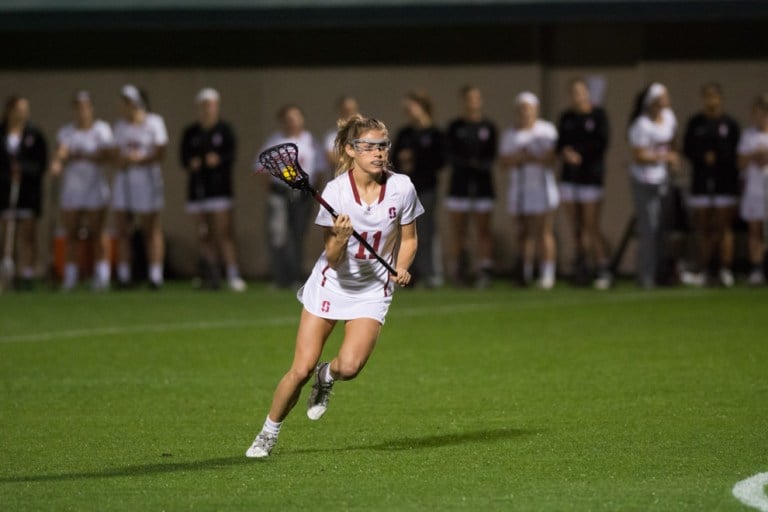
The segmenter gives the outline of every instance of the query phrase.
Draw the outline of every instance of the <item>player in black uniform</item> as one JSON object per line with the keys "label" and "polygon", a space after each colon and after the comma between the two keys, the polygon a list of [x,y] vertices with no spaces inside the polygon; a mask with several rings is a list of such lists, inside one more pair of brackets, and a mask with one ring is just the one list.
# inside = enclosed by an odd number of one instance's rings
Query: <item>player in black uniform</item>
{"label": "player in black uniform", "polygon": [[32,281],[35,276],[35,265],[37,245],[36,226],[41,212],[43,188],[42,181],[47,165],[47,145],[42,132],[28,122],[30,115],[30,104],[27,98],[19,96],[12,96],[6,100],[0,131],[0,219],[6,220],[11,213],[9,201],[12,182],[19,182],[18,197],[15,213],[18,241],[18,268],[20,272],[19,288],[25,290],[32,288]]}
{"label": "player in black uniform", "polygon": [[448,160],[451,166],[450,185],[446,205],[451,214],[453,233],[453,254],[456,264],[455,276],[458,284],[466,283],[469,256],[466,247],[468,224],[470,214],[474,214],[478,241],[478,257],[480,269],[480,275],[477,284],[478,288],[489,286],[493,267],[492,254],[491,215],[494,208],[495,197],[492,170],[497,153],[497,129],[493,122],[485,118],[483,111],[483,100],[481,92],[476,86],[469,85],[461,88],[460,95],[462,112],[459,118],[450,123],[447,135]]}
{"label": "player in black uniform", "polygon": [[410,176],[425,211],[416,221],[422,249],[417,253],[412,272],[413,282],[423,281],[427,287],[439,286],[439,278],[436,274],[433,247],[433,243],[436,231],[435,222],[435,212],[437,200],[437,180],[438,172],[446,163],[444,134],[433,124],[433,105],[428,95],[420,92],[413,92],[406,95],[403,101],[404,110],[409,123],[398,132],[393,148],[391,152],[396,170]]}
{"label": "player in black uniform", "polygon": [[215,89],[207,88],[199,92],[196,99],[199,110],[199,120],[186,128],[183,134],[181,145],[181,165],[188,171],[187,211],[195,216],[201,255],[206,267],[202,272],[205,286],[217,289],[220,279],[219,253],[224,261],[229,287],[235,291],[244,291],[246,286],[239,273],[235,245],[232,233],[232,214],[233,200],[232,169],[235,161],[236,141],[233,131],[229,124],[220,119],[219,94]]}
{"label": "player in black uniform", "polygon": [[703,109],[688,121],[684,139],[684,152],[692,166],[691,194],[689,199],[695,235],[697,253],[696,262],[697,266],[696,273],[688,273],[685,277],[685,282],[698,285],[706,283],[706,273],[714,251],[719,248],[720,282],[728,288],[734,283],[731,267],[733,256],[733,234],[732,227],[739,189],[739,172],[737,162],[737,149],[741,129],[735,120],[724,112],[722,87],[716,83],[707,83],[700,88]]}
{"label": "player in black uniform", "polygon": [[593,105],[586,82],[581,77],[571,81],[569,89],[571,100],[571,106],[561,114],[558,125],[558,135],[557,151],[563,162],[560,192],[562,202],[573,226],[576,251],[576,277],[586,274],[587,262],[592,257],[597,269],[594,287],[601,289],[607,289],[611,283],[606,242],[599,225],[602,202],[605,165],[605,154],[608,144],[609,123],[605,112],[601,107]]}

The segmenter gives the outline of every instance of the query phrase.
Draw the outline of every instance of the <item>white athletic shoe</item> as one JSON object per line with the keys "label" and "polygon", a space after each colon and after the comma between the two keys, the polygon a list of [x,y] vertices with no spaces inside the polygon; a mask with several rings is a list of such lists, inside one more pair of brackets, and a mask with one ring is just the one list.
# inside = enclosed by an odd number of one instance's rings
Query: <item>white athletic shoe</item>
{"label": "white athletic shoe", "polygon": [[310,420],[318,420],[323,416],[327,409],[333,385],[321,381],[320,374],[329,363],[319,363],[316,368],[315,373],[315,378],[308,401],[307,415]]}
{"label": "white athletic shoe", "polygon": [[719,274],[720,281],[723,286],[727,288],[730,288],[734,286],[735,280],[733,275],[730,269],[726,268],[721,268]]}
{"label": "white athletic shoe", "polygon": [[551,277],[542,277],[539,283],[539,288],[543,290],[550,290],[554,288],[555,284],[555,279]]}
{"label": "white athletic shoe", "polygon": [[247,458],[263,458],[269,456],[277,442],[278,436],[261,431],[257,436],[250,447],[245,454]]}
{"label": "white athletic shoe", "polygon": [[703,287],[706,283],[706,277],[704,273],[696,273],[688,271],[683,271],[680,276],[680,279],[683,284],[690,286],[699,287]]}
{"label": "white athletic shoe", "polygon": [[247,285],[244,280],[239,277],[229,279],[229,287],[232,291],[239,292],[243,292],[247,290]]}
{"label": "white athletic shoe", "polygon": [[597,278],[593,282],[593,287],[598,290],[606,290],[610,289],[613,283],[612,275],[609,271],[605,271],[598,274]]}
{"label": "white athletic shoe", "polygon": [[762,270],[753,270],[750,274],[747,281],[749,285],[754,286],[759,286],[765,283],[765,278]]}

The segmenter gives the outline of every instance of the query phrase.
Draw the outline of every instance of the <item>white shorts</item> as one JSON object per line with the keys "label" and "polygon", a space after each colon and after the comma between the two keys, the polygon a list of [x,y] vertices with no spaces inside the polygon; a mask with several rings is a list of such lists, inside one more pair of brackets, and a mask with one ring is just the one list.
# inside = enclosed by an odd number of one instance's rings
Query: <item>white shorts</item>
{"label": "white shorts", "polygon": [[187,213],[193,214],[204,213],[210,213],[232,210],[233,201],[231,198],[225,197],[217,197],[215,198],[211,198],[192,201],[187,202],[186,209]]}
{"label": "white shorts", "polygon": [[721,195],[692,195],[688,197],[687,202],[690,209],[721,208],[734,207],[737,203],[737,199],[735,196]]}
{"label": "white shorts", "polygon": [[485,213],[493,211],[495,203],[494,198],[477,198],[455,197],[447,197],[445,203],[447,210],[454,212],[470,212]]}
{"label": "white shorts", "polygon": [[13,216],[11,210],[3,210],[0,214],[0,219],[6,220],[10,220],[14,218],[18,220],[34,218],[36,213],[30,209],[17,209],[13,212]]}
{"label": "white shorts", "polygon": [[137,213],[152,213],[161,210],[164,206],[164,189],[162,173],[159,167],[146,167],[142,168],[132,168],[126,171],[120,171],[115,175],[112,194],[112,209],[119,211],[127,211]]}
{"label": "white shorts", "polygon": [[101,170],[87,169],[68,169],[63,173],[60,197],[61,210],[98,210],[107,206],[109,202],[109,188]]}
{"label": "white shorts", "polygon": [[537,185],[523,184],[522,190],[519,183],[520,173],[515,171],[510,177],[508,197],[508,206],[507,210],[510,215],[539,215],[553,211],[559,206],[559,195],[557,186],[552,176],[543,176],[541,181]]}
{"label": "white shorts", "polygon": [[316,316],[331,320],[352,320],[362,318],[371,318],[383,325],[390,305],[392,301],[392,295],[373,299],[354,296],[339,295],[320,285],[315,278],[313,273],[297,293],[297,297],[307,311]]}
{"label": "white shorts", "polygon": [[588,185],[563,182],[559,185],[560,197],[563,202],[588,203],[592,203],[601,201],[603,197],[603,187],[596,185]]}
{"label": "white shorts", "polygon": [[748,221],[765,221],[765,199],[762,194],[746,194],[741,198],[740,213],[743,220]]}

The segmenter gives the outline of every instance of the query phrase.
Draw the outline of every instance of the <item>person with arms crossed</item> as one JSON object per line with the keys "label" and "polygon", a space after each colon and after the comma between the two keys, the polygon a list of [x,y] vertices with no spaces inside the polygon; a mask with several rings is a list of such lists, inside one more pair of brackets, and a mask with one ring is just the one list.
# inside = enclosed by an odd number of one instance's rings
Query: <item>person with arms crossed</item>
{"label": "person with arms crossed", "polygon": [[637,224],[638,242],[638,282],[640,286],[647,289],[655,287],[660,276],[665,258],[667,204],[670,184],[670,171],[679,171],[680,163],[679,156],[674,145],[677,127],[676,117],[670,107],[669,95],[666,87],[659,83],[653,83],[639,94],[632,114],[628,134],[629,142],[632,149],[632,161],[630,165],[630,172]]}
{"label": "person with arms crossed", "polygon": [[735,283],[731,268],[733,257],[733,220],[738,197],[739,175],[736,151],[740,135],[740,127],[734,119],[724,112],[722,87],[716,83],[703,84],[700,93],[704,109],[688,121],[684,137],[684,153],[691,163],[692,173],[690,196],[688,202],[692,215],[696,253],[696,272],[684,272],[681,279],[685,283],[698,286],[706,285],[708,268],[714,251],[719,248],[719,280],[724,287],[731,287]]}
{"label": "person with arms crossed", "polygon": [[559,198],[553,167],[556,157],[557,131],[552,123],[539,119],[539,100],[532,92],[522,92],[515,99],[517,123],[502,134],[500,149],[500,163],[510,170],[508,205],[508,213],[516,218],[519,224],[523,283],[527,285],[533,280],[534,260],[538,247],[540,262],[540,288],[547,290],[554,288],[556,276],[556,249],[554,235],[554,214],[558,206]]}
{"label": "person with arms crossed", "polygon": [[118,284],[124,287],[131,284],[131,226],[135,218],[144,236],[149,266],[149,281],[151,289],[159,289],[163,283],[164,241],[160,218],[160,213],[164,206],[164,188],[161,165],[169,139],[163,118],[149,111],[146,95],[133,85],[125,85],[120,92],[122,118],[114,124],[113,129],[116,147],[115,165],[118,170],[114,178],[112,205],[118,242],[118,261],[117,272]]}
{"label": "person with arms crossed", "polygon": [[[35,267],[37,256],[37,220],[41,215],[43,190],[43,178],[47,165],[47,145],[42,132],[29,122],[30,114],[30,101],[22,96],[11,96],[6,100],[0,130],[0,219],[6,222],[13,214],[18,225],[17,231],[18,247],[17,253],[20,273],[17,288],[21,290],[31,290],[36,272]],[[18,184],[18,196],[15,210],[11,211],[10,197],[13,182]]]}
{"label": "person with arms crossed", "polygon": [[444,135],[433,123],[433,105],[429,96],[421,92],[411,92],[404,97],[403,106],[409,124],[401,129],[396,136],[392,151],[392,157],[395,167],[398,171],[408,175],[412,180],[425,211],[417,220],[417,228],[422,242],[414,263],[414,286],[421,281],[429,288],[438,286],[442,281],[436,272],[435,259],[433,248],[436,233],[435,216],[437,201],[437,181],[438,173],[444,166],[446,162]]}
{"label": "person with arms crossed", "polygon": [[493,167],[497,150],[497,131],[494,123],[486,118],[483,112],[483,98],[479,87],[468,85],[461,89],[459,94],[462,111],[460,117],[451,122],[447,131],[447,141],[448,159],[451,167],[450,182],[446,206],[450,214],[453,233],[453,256],[456,269],[454,274],[457,285],[462,286],[467,282],[469,254],[466,248],[469,218],[473,216],[477,233],[480,274],[476,282],[476,287],[483,288],[490,286],[493,271],[491,222],[495,201],[493,178]]}
{"label": "person with arms crossed", "polygon": [[[303,305],[293,363],[278,385],[269,412],[262,429],[246,453],[247,457],[258,458],[267,457],[275,446],[283,422],[297,402],[302,388],[314,374],[315,381],[308,402],[307,415],[312,420],[319,420],[326,411],[334,382],[354,379],[372,354],[391,302],[395,284],[406,287],[412,279],[408,271],[417,250],[416,218],[424,212],[408,176],[387,171],[390,144],[386,127],[381,121],[356,115],[340,125],[336,141],[339,163],[335,177],[325,188],[322,197],[342,213],[335,219],[324,209],[320,209],[315,223],[324,228],[325,248],[297,297]],[[338,354],[331,361],[318,364],[325,343],[338,321],[345,321],[345,335]],[[353,227],[386,260],[391,262],[397,273],[392,276],[352,235]]]}
{"label": "person with arms crossed", "polygon": [[204,287],[214,289],[220,286],[220,256],[224,263],[228,285],[231,290],[239,292],[245,291],[247,286],[240,276],[233,233],[233,189],[232,174],[236,153],[236,139],[231,126],[220,118],[220,95],[214,88],[203,88],[197,95],[195,101],[198,107],[198,121],[190,125],[184,130],[181,143],[181,162],[188,175],[186,212],[194,216],[203,266],[201,273]]}
{"label": "person with arms crossed", "polygon": [[106,210],[109,200],[109,189],[104,172],[104,165],[109,162],[114,145],[112,131],[108,123],[94,117],[94,108],[89,91],[81,90],[75,94],[73,101],[74,121],[61,128],[57,135],[58,146],[51,164],[52,175],[62,176],[60,196],[61,221],[65,231],[66,240],[65,261],[62,290],[70,290],[77,286],[79,278],[76,258],[80,229],[84,224],[95,261],[92,283],[92,288],[97,291],[108,288],[110,280],[110,264],[107,257],[102,237]]}
{"label": "person with arms crossed", "polygon": [[561,114],[558,124],[558,136],[557,151],[562,161],[562,171],[560,189],[561,200],[572,225],[576,250],[575,267],[576,282],[583,275],[592,273],[587,270],[591,259],[596,270],[593,287],[603,290],[611,287],[612,279],[609,267],[609,256],[606,241],[600,229],[600,217],[604,187],[605,155],[608,145],[609,123],[605,112],[601,107],[593,105],[586,82],[583,78],[576,78],[569,83],[571,106]]}
{"label": "person with arms crossed", "polygon": [[756,98],[753,107],[753,114],[754,124],[748,128],[742,133],[737,149],[739,166],[744,174],[744,189],[741,201],[740,212],[742,219],[748,223],[749,257],[751,268],[748,278],[748,284],[755,286],[763,285],[765,281],[763,267],[764,263],[765,237],[764,231],[768,209],[766,205],[768,198],[768,143],[768,92]]}

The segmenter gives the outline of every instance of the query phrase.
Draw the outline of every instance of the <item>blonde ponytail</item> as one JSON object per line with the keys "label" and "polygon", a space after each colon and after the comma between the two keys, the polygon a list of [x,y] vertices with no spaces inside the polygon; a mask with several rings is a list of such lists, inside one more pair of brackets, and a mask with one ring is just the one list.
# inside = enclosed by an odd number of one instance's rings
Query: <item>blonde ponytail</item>
{"label": "blonde ponytail", "polygon": [[375,130],[387,133],[387,129],[384,123],[374,118],[369,118],[356,114],[347,119],[340,119],[338,122],[338,130],[334,144],[334,152],[338,163],[335,172],[335,176],[338,176],[352,168],[353,162],[352,158],[346,153],[345,149],[346,145],[366,132]]}

